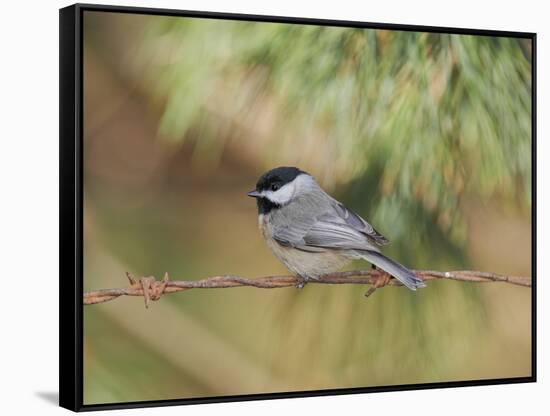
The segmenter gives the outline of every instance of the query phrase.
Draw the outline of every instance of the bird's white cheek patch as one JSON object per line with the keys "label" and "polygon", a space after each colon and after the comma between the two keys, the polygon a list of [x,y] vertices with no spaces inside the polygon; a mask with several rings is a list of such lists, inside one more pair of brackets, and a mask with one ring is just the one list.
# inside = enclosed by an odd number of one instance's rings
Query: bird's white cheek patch
{"label": "bird's white cheek patch", "polygon": [[288,183],[275,192],[270,190],[262,192],[262,195],[272,202],[280,205],[284,205],[290,201],[295,191],[295,187],[294,183]]}

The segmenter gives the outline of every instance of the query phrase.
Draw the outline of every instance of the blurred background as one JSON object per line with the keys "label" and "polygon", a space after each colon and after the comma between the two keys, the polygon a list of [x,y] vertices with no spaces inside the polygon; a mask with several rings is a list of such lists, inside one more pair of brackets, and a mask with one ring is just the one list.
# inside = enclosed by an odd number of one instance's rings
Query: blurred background
{"label": "blurred background", "polygon": [[[127,286],[125,272],[161,277],[167,271],[174,280],[233,274],[251,277],[288,273],[265,246],[257,227],[256,204],[246,194],[264,171],[280,165],[295,165],[313,174],[327,191],[367,219],[392,242],[384,251],[411,268],[443,270],[468,269],[531,276],[531,42],[521,39],[91,12],[84,14],[84,290]],[[484,284],[439,281],[416,293],[403,288],[386,288],[365,300],[365,287],[350,285],[265,290],[246,288],[189,291],[163,297],[146,311],[141,298],[127,297],[84,308],[84,404],[528,376],[531,370],[531,290],[500,283]],[[371,267],[366,263],[355,263],[348,268]]]}

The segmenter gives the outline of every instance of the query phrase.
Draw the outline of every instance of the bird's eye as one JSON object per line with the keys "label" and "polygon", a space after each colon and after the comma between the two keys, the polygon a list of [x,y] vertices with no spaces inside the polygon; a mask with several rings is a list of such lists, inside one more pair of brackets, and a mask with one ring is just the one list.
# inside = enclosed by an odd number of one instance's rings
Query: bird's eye
{"label": "bird's eye", "polygon": [[273,191],[277,191],[280,187],[280,185],[276,183],[275,183],[271,185],[271,190]]}

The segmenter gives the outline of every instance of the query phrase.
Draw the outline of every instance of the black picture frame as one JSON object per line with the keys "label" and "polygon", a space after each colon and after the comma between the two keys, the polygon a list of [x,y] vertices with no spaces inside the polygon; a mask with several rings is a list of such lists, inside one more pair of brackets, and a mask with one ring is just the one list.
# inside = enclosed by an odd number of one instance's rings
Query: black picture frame
{"label": "black picture frame", "polygon": [[[536,349],[536,170],[536,33],[409,25],[335,20],[175,10],[151,8],[81,4],[61,8],[59,14],[59,65],[60,106],[59,111],[60,141],[60,202],[60,217],[59,334],[59,406],[75,411],[85,411],[221,402],[333,395],[425,389],[536,382]],[[83,130],[83,15],[84,11],[108,12],[220,19],[263,22],[272,22],[379,29],[525,38],[532,40],[532,247],[532,328],[532,350],[531,377],[525,377],[399,385],[261,394],[199,398],[191,398],[87,405],[83,404],[83,244],[83,154],[82,150]]]}

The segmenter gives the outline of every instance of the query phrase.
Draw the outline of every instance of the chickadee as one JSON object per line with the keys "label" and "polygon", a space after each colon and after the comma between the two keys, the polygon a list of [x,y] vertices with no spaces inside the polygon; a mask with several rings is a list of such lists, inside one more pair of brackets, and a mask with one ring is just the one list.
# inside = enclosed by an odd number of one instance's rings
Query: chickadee
{"label": "chickadee", "polygon": [[326,193],[309,174],[295,167],[278,167],[262,175],[256,185],[256,189],[248,193],[248,196],[256,198],[259,216],[259,226],[262,234],[268,245],[278,259],[304,282],[335,271],[354,259],[362,258],[396,278],[411,290],[426,286],[412,271],[397,262],[383,255],[378,247],[390,242],[362,218]]}

